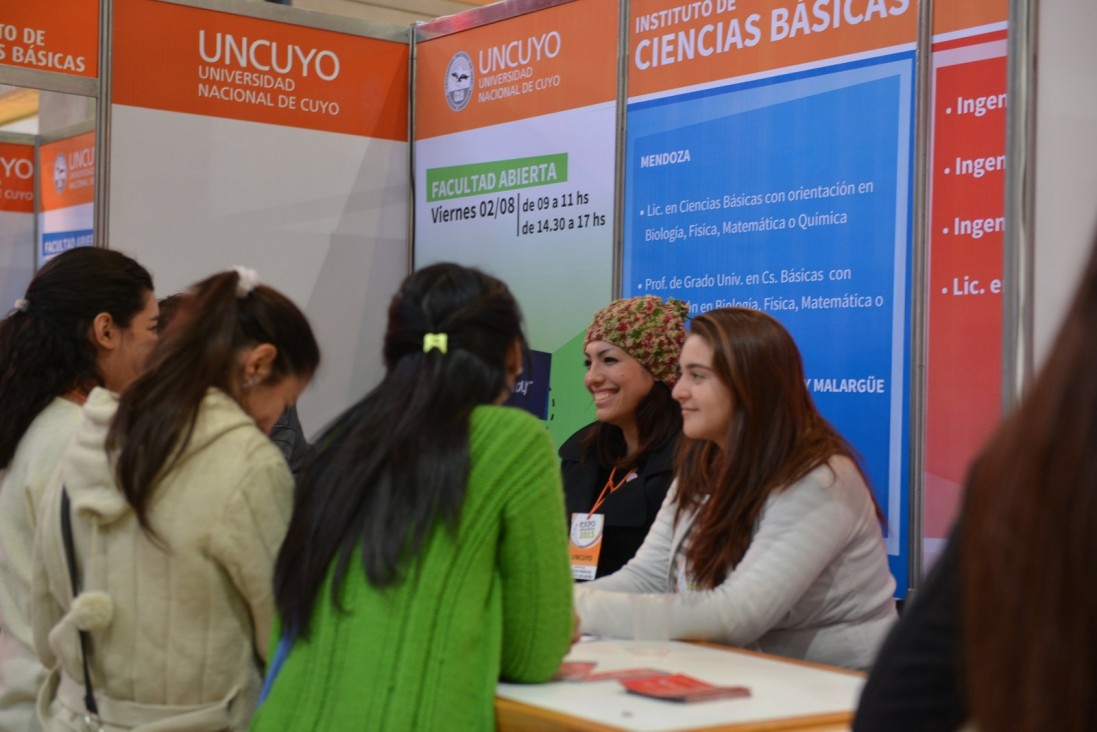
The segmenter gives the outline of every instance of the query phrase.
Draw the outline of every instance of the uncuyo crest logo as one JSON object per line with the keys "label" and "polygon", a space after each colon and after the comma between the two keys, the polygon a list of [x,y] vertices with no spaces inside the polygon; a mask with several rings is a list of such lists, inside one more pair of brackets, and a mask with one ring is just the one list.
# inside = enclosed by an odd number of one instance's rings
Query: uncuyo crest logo
{"label": "uncuyo crest logo", "polygon": [[58,154],[55,159],[53,170],[53,182],[56,193],[60,195],[64,192],[67,179],[67,164],[64,154]]}
{"label": "uncuyo crest logo", "polygon": [[455,111],[461,111],[467,106],[472,94],[474,79],[474,70],[470,55],[462,51],[457,51],[450,60],[447,66],[444,88],[446,100],[450,108]]}

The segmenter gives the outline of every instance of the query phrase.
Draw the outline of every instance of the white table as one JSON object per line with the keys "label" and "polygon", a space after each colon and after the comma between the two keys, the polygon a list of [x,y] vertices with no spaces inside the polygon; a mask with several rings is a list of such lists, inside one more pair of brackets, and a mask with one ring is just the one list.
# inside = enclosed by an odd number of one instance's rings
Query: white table
{"label": "white table", "polygon": [[741,732],[767,730],[848,730],[865,676],[856,672],[715,645],[669,642],[663,655],[639,654],[632,641],[598,640],[577,643],[566,660],[597,662],[594,672],[643,667],[689,675],[713,684],[750,687],[751,698],[699,702],[687,704],[655,700],[628,693],[618,681],[582,682],[563,681],[537,685],[499,684],[497,691],[497,729],[530,731],[567,730],[657,732],[671,730],[731,730]]}

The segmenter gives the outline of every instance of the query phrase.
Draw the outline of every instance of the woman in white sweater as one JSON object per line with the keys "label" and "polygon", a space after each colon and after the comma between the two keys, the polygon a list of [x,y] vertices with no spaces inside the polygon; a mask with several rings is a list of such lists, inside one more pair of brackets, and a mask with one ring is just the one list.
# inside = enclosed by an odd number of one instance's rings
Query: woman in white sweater
{"label": "woman in white sweater", "polygon": [[[37,701],[45,730],[82,730],[85,711],[97,712],[104,730],[237,730],[246,728],[258,696],[273,617],[272,577],[274,560],[287,529],[294,485],[284,458],[267,436],[274,422],[299,396],[318,366],[320,355],[312,330],[302,312],[279,292],[257,283],[253,271],[239,270],[216,275],[194,286],[153,352],[147,370],[119,397],[99,389],[88,395],[82,423],[40,502],[32,593],[34,645],[51,673]],[[80,590],[75,599],[63,531],[63,516],[68,516]],[[94,710],[86,693],[89,679],[94,695]]]}
{"label": "woman in white sweater", "polygon": [[157,307],[151,276],[139,263],[119,252],[98,248],[76,248],[51,259],[35,276],[24,295],[0,324],[0,487],[0,731],[23,732],[40,729],[35,717],[35,698],[47,671],[35,655],[27,606],[30,598],[31,560],[38,505],[48,480],[81,420],[80,405],[90,390],[99,385],[118,392],[137,376],[156,339]]}
{"label": "woman in white sweater", "polygon": [[773,318],[754,310],[727,308],[694,317],[681,357],[682,376],[672,393],[681,405],[686,443],[678,458],[677,478],[644,544],[630,563],[611,576],[575,588],[582,632],[617,637],[630,635],[630,593],[671,593],[671,637],[716,642],[856,669],[869,668],[879,644],[896,617],[893,596],[895,584],[888,569],[877,508],[848,444],[819,414],[805,386],[800,355],[789,333]]}

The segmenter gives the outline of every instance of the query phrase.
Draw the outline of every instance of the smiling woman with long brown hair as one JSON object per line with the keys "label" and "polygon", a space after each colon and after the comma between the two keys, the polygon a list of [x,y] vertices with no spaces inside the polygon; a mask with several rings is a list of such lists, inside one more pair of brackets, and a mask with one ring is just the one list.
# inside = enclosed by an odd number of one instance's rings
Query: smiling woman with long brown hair
{"label": "smiling woman with long brown hair", "polygon": [[799,352],[786,330],[773,318],[754,310],[726,308],[695,317],[681,355],[682,376],[673,393],[682,410],[685,445],[679,456],[676,481],[637,556],[616,574],[575,589],[582,631],[602,635],[628,635],[629,593],[671,593],[671,635],[676,638],[708,640],[852,668],[868,668],[878,644],[894,620],[893,581],[888,569],[876,507],[849,445],[817,411],[805,385]]}

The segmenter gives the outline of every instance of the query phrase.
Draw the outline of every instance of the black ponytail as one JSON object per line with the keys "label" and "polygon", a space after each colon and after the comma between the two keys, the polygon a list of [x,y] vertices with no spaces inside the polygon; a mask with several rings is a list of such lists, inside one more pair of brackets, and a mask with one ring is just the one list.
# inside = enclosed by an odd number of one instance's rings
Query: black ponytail
{"label": "black ponytail", "polygon": [[293,517],[276,565],[275,578],[276,603],[286,630],[293,636],[308,634],[312,609],[334,562],[333,601],[339,606],[338,593],[357,547],[367,581],[380,588],[398,583],[440,521],[453,530],[459,518],[469,471],[469,418],[475,406],[495,402],[506,392],[508,356],[517,343],[523,346],[520,309],[504,283],[477,270],[453,264],[437,264],[407,277],[391,304],[383,351],[387,372],[381,384],[339,418],[321,435],[298,486]]}

